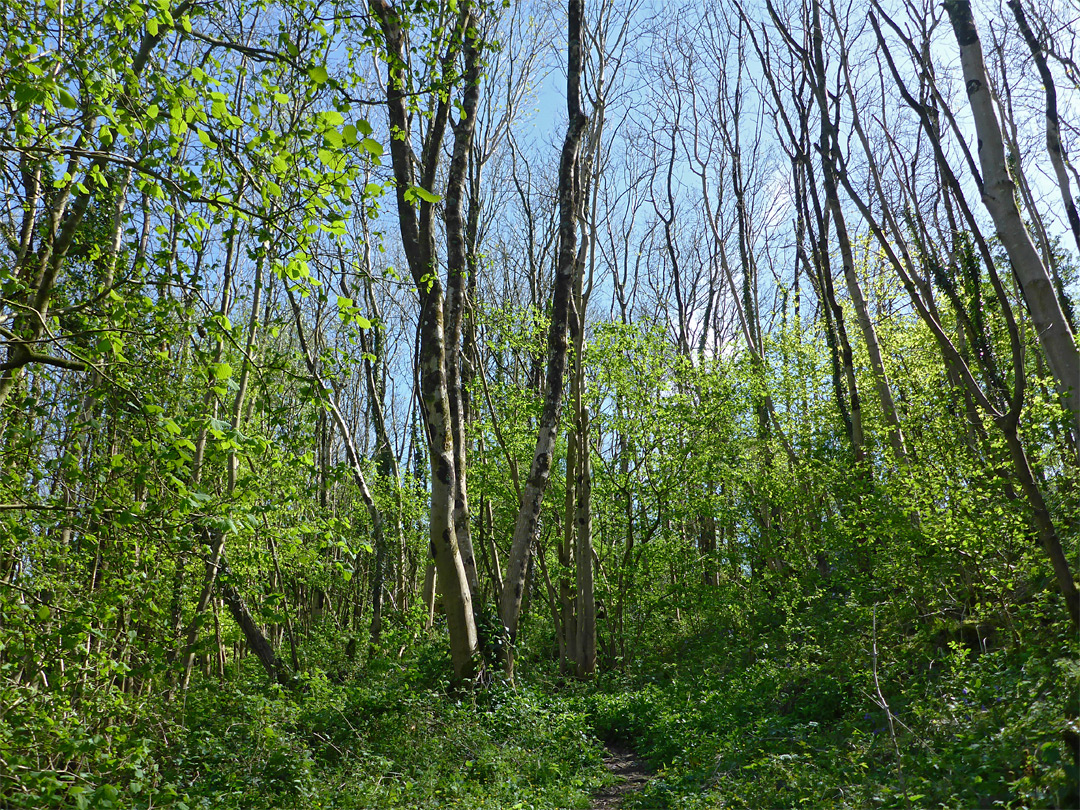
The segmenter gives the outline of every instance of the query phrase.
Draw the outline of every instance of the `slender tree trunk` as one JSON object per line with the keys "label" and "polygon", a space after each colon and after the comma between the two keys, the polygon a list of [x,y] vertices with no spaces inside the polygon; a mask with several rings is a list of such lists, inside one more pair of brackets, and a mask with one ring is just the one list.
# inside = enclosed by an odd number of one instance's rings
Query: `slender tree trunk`
{"label": "slender tree trunk", "polygon": [[[221,531],[205,529],[204,539],[210,550],[206,558],[204,579],[191,621],[186,634],[179,691],[187,691],[195,662],[194,649],[203,615],[212,597],[224,548],[225,536]],[[262,265],[260,260],[257,264],[253,302],[247,333],[247,350],[231,416],[234,429],[238,429],[249,372],[247,359],[253,346],[255,327],[261,290],[261,275]],[[237,220],[234,216],[230,229],[232,234],[227,241],[219,315],[224,318],[232,308],[231,286],[236,260]],[[200,484],[209,424],[207,420],[200,429],[192,462],[190,482],[193,489]],[[236,457],[234,449],[229,455],[227,493],[231,497],[235,488],[236,472]],[[217,416],[218,401],[212,390],[207,389],[203,399],[204,411],[212,405],[212,415]],[[215,343],[214,362],[220,362],[223,350],[223,341],[220,337]],[[167,697],[171,700],[175,693],[171,689]]]}
{"label": "slender tree trunk", "polygon": [[[186,637],[182,676],[177,691],[184,692],[188,688],[195,660],[195,654],[194,650],[202,615],[209,603],[213,593],[224,544],[224,535],[219,532],[214,532],[210,555],[206,563],[206,570],[203,583],[192,619],[189,625]],[[174,693],[170,692],[167,699],[172,699]]]}
{"label": "slender tree trunk", "polygon": [[906,464],[907,454],[902,431],[882,359],[880,345],[856,271],[853,251],[838,193],[836,157],[839,153],[839,143],[828,100],[819,1],[812,0],[813,31],[813,54],[814,90],[820,118],[820,128],[822,176],[827,205],[830,212],[840,251],[845,282],[868,353],[876,387],[886,424],[888,439],[897,462]]}
{"label": "slender tree trunk", "polygon": [[576,510],[576,553],[575,560],[576,580],[577,646],[576,653],[577,675],[581,678],[593,677],[596,671],[597,634],[593,563],[591,496],[591,475],[588,430],[588,413],[579,402],[579,438],[578,481]]}
{"label": "slender tree trunk", "polygon": [[1035,331],[1057,385],[1075,425],[1080,417],[1080,357],[1074,336],[1063,311],[1047,269],[1041,260],[1029,234],[1015,200],[1015,185],[1009,173],[999,124],[992,100],[981,47],[969,0],[946,0],[945,4],[959,48],[965,84],[979,142],[979,161],[982,173],[980,193],[1008,255],[1032,320]]}
{"label": "slender tree trunk", "polygon": [[[323,378],[318,366],[316,357],[308,342],[300,308],[292,290],[286,286],[286,292],[293,312],[296,329],[302,352],[311,380],[317,385],[344,444],[351,474],[372,523],[373,543],[376,549],[385,548],[384,516],[375,501],[362,470],[361,456],[354,440],[352,432],[338,404],[336,394]],[[373,630],[376,641],[380,628],[381,617],[382,561],[377,553],[376,570],[372,575],[373,586],[379,589],[377,593],[373,592],[373,602],[379,601],[379,615],[373,619]],[[376,419],[381,419],[381,409]]]}
{"label": "slender tree trunk", "polygon": [[437,586],[437,574],[435,566],[433,562],[429,562],[425,567],[425,574],[422,589],[422,599],[425,606],[425,629],[430,630],[433,626]]}
{"label": "slender tree trunk", "polygon": [[575,580],[570,577],[576,565],[575,541],[576,495],[578,475],[578,433],[572,429],[567,432],[565,491],[563,510],[563,537],[557,553],[560,565],[559,580],[559,599],[562,621],[560,669],[564,674],[570,672],[572,662],[575,662],[578,647]]}
{"label": "slender tree trunk", "polygon": [[454,144],[448,174],[444,213],[447,241],[446,368],[455,463],[454,525],[467,580],[474,600],[479,599],[479,581],[471,534],[469,505],[467,493],[467,438],[466,409],[462,370],[462,326],[466,305],[466,293],[468,267],[467,242],[462,213],[462,197],[465,192],[469,157],[472,150],[480,83],[479,48],[475,37],[468,39],[465,49],[464,93],[461,116],[454,129]]}
{"label": "slender tree trunk", "polygon": [[1020,0],[1008,0],[1007,5],[1012,11],[1022,34],[1031,52],[1042,81],[1045,95],[1046,141],[1047,150],[1054,170],[1066,215],[1078,250],[1080,250],[1080,217],[1072,194],[1070,178],[1066,169],[1067,159],[1060,135],[1061,124],[1058,109],[1056,85],[1046,60],[1044,50],[1029,25]]}
{"label": "slender tree trunk", "polygon": [[1066,604],[1066,608],[1075,630],[1080,628],[1080,598],[1070,562],[1064,551],[1049,511],[1037,482],[1032,472],[1026,452],[1018,435],[1015,421],[1007,418],[998,421],[1002,428],[1019,482],[1030,507],[1040,541],[1050,560],[1060,590]]}
{"label": "slender tree trunk", "polygon": [[573,525],[572,537],[574,553],[576,631],[573,649],[577,677],[582,678],[593,677],[596,669],[596,610],[593,569],[589,416],[584,392],[585,382],[585,317],[589,294],[584,289],[584,267],[574,280],[573,308],[570,316],[569,331],[574,343],[571,397],[575,419],[572,429],[573,443],[576,451],[574,459],[567,458],[568,475],[572,473],[574,480],[572,490],[568,481],[567,518]]}
{"label": "slender tree trunk", "polygon": [[580,206],[578,166],[580,141],[587,123],[581,104],[580,88],[582,65],[581,27],[583,6],[580,0],[568,0],[568,58],[567,91],[568,128],[562,149],[559,171],[559,245],[548,342],[549,357],[546,378],[546,391],[534,456],[515,526],[503,591],[501,617],[511,641],[506,661],[506,674],[513,675],[513,644],[516,637],[530,553],[537,534],[542,500],[549,480],[562,403],[567,353],[567,327],[574,277],[580,267],[578,252],[578,221]]}

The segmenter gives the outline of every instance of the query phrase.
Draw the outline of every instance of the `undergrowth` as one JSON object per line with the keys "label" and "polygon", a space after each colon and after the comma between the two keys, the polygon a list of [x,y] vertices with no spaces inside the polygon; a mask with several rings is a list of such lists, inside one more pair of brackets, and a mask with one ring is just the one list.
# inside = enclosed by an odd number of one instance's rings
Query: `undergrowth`
{"label": "undergrowth", "polygon": [[[781,626],[749,623],[737,629],[703,621],[626,673],[604,675],[584,704],[592,728],[601,739],[634,747],[654,768],[657,776],[624,807],[653,810],[668,808],[876,807],[953,808],[1076,808],[1078,772],[1063,735],[1077,730],[1075,716],[1080,680],[1076,640],[1068,630],[1030,633],[1022,645],[988,624],[973,645],[965,624],[945,621],[910,623],[903,616],[849,603],[794,615]],[[844,635],[825,637],[829,627],[848,627]],[[874,677],[874,642],[877,646],[877,683]]]}
{"label": "undergrowth", "polygon": [[[84,725],[7,712],[0,724],[0,757],[10,780],[3,790],[11,808],[241,808],[251,810],[262,808],[455,808],[540,810],[544,808],[588,808],[590,794],[608,778],[601,762],[601,746],[587,728],[585,716],[563,698],[524,684],[512,689],[498,683],[472,693],[454,693],[440,676],[449,670],[438,640],[417,646],[407,658],[377,658],[341,679],[317,670],[302,677],[293,690],[267,685],[254,665],[224,685],[193,686],[181,703],[172,706],[115,695],[103,733],[88,734]],[[52,751],[50,759],[14,762],[15,751]]]}
{"label": "undergrowth", "polygon": [[[110,686],[63,699],[31,685],[5,686],[0,698],[0,794],[10,808],[254,808],[476,808],[588,808],[590,795],[610,779],[602,765],[603,743],[635,749],[656,772],[646,787],[623,804],[629,810],[802,807],[870,808],[1073,808],[1079,806],[1076,766],[1064,736],[1075,733],[1080,674],[1075,636],[1061,623],[1039,619],[1061,609],[1047,591],[1007,616],[990,612],[961,621],[945,612],[926,618],[899,604],[885,605],[816,587],[787,595],[720,587],[716,605],[693,620],[671,623],[656,644],[588,683],[561,678],[542,648],[547,629],[541,619],[529,625],[534,644],[516,687],[495,681],[477,690],[452,690],[444,639],[428,638],[367,661],[350,660],[345,647],[328,635],[302,651],[308,661],[318,661],[289,688],[271,686],[251,656],[221,684],[204,677],[173,704],[158,695],[135,696]],[[718,604],[742,596],[738,611]]]}

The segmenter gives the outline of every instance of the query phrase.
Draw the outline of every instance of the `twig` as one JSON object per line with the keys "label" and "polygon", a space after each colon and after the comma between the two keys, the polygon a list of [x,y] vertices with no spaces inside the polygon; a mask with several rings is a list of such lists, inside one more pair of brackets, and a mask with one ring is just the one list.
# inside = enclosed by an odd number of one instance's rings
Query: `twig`
{"label": "twig", "polygon": [[905,805],[909,808],[911,807],[902,766],[901,754],[896,735],[893,715],[881,690],[878,675],[878,657],[876,633],[876,604],[872,609],[873,624],[872,655],[873,678],[878,699],[878,705],[883,708],[886,713],[890,733],[897,759],[897,769],[900,786],[905,799]]}
{"label": "twig", "polygon": [[38,603],[58,612],[67,613],[72,613],[72,610],[66,609],[50,603],[29,590],[11,582],[0,581],[0,585],[16,590]]}

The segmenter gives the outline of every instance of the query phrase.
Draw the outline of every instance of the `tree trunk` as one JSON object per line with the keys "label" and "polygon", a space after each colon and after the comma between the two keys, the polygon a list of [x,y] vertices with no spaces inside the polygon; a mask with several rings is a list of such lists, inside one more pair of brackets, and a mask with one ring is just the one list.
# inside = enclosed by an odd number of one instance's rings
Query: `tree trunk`
{"label": "tree trunk", "polygon": [[560,565],[559,578],[559,599],[562,633],[560,639],[560,672],[565,674],[571,672],[571,663],[576,661],[577,649],[577,624],[575,580],[571,578],[576,562],[575,546],[576,488],[578,473],[578,437],[575,430],[569,430],[567,434],[565,493],[563,508],[563,532],[562,541],[558,548],[558,557]]}
{"label": "tree trunk", "polygon": [[[413,201],[416,158],[412,150],[410,117],[405,102],[406,87],[396,74],[408,69],[405,53],[405,33],[398,10],[384,0],[371,0],[369,6],[384,35],[390,75],[386,82],[386,103],[390,126],[396,134],[390,141],[399,229],[409,268],[421,299],[418,370],[420,399],[426,421],[431,477],[430,544],[445,604],[455,681],[462,684],[473,677],[477,639],[470,584],[455,528],[455,505],[458,494],[453,427],[447,371],[448,346],[444,310],[443,286],[436,268],[432,202],[421,196],[415,209]],[[420,187],[430,192],[435,184],[444,135],[451,107],[448,96],[441,96],[428,124],[420,167]],[[456,58],[456,48],[464,44],[467,52],[479,46],[470,34],[475,23],[469,2],[459,6],[454,35],[442,60],[451,66]],[[465,171],[454,172],[445,193],[448,203],[456,198],[459,206]],[[451,240],[461,236],[450,233]]]}
{"label": "tree trunk", "polygon": [[257,656],[271,680],[287,686],[289,679],[289,673],[276,654],[272,646],[254,620],[243,597],[229,580],[226,561],[223,555],[220,559],[221,569],[226,578],[218,580],[220,591],[226,605],[243,634],[248,646]]}
{"label": "tree trunk", "polygon": [[[826,201],[837,237],[846,285],[868,353],[892,451],[898,463],[906,464],[907,454],[902,431],[882,359],[880,345],[855,268],[854,255],[838,193],[836,158],[840,152],[836,129],[832,122],[827,90],[820,15],[820,3],[815,0],[812,5],[813,23],[813,54],[814,91],[820,118],[820,139],[822,175]],[[854,376],[852,371],[849,381],[853,392],[853,414],[858,395],[854,392]]]}
{"label": "tree trunk", "polygon": [[504,668],[510,677],[513,673],[513,644],[516,637],[530,552],[538,530],[541,504],[549,479],[562,404],[567,352],[567,327],[574,277],[580,267],[578,252],[578,220],[580,209],[578,162],[580,142],[588,120],[581,109],[580,90],[582,63],[581,25],[583,8],[580,0],[568,0],[568,58],[567,91],[568,128],[562,149],[559,171],[559,246],[548,341],[549,354],[546,378],[546,391],[533,460],[515,526],[503,591],[501,617],[511,639]]}
{"label": "tree trunk", "polygon": [[575,553],[577,634],[576,663],[578,678],[589,678],[596,674],[597,635],[596,630],[596,607],[593,570],[593,552],[591,532],[592,523],[591,508],[591,476],[588,431],[588,414],[579,402],[579,455],[577,467],[579,476],[576,509],[576,542]]}
{"label": "tree trunk", "polygon": [[982,174],[980,192],[1010,261],[1032,320],[1035,331],[1074,425],[1080,417],[1080,357],[1074,336],[1062,309],[1047,268],[1042,262],[1027,230],[1015,199],[1015,185],[1009,173],[999,122],[994,109],[980,41],[974,22],[969,0],[946,0],[945,4],[960,51],[962,69],[979,145],[978,153]]}
{"label": "tree trunk", "polygon": [[444,215],[447,243],[446,348],[446,370],[455,464],[454,524],[466,577],[474,600],[479,598],[479,581],[471,534],[469,506],[467,492],[467,435],[465,393],[462,378],[462,323],[466,306],[465,293],[468,269],[467,242],[462,213],[462,203],[469,157],[472,150],[480,82],[479,51],[475,36],[468,39],[465,49],[464,93],[460,118],[454,129],[454,142],[446,187]]}
{"label": "tree trunk", "polygon": [[1026,452],[1018,435],[1015,421],[1007,418],[999,420],[1024,494],[1032,511],[1033,519],[1042,545],[1050,559],[1057,583],[1066,603],[1066,608],[1075,630],[1080,628],[1080,599],[1070,562],[1063,549],[1048,508],[1030,467]]}
{"label": "tree trunk", "polygon": [[422,589],[422,598],[425,609],[425,629],[431,630],[433,624],[436,598],[437,578],[437,573],[433,562],[429,562],[425,567],[425,574]]}

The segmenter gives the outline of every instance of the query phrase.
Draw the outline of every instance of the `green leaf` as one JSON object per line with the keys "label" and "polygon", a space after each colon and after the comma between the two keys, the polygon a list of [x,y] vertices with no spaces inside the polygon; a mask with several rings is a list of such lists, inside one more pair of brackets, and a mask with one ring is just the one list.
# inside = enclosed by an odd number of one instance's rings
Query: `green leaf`
{"label": "green leaf", "polygon": [[435,194],[419,186],[412,186],[406,190],[404,195],[406,202],[411,202],[417,198],[422,200],[431,204],[437,203],[442,199],[440,195]]}
{"label": "green leaf", "polygon": [[72,94],[62,87],[58,89],[58,98],[61,105],[70,109],[78,109],[78,103]]}
{"label": "green leaf", "polygon": [[321,86],[328,81],[329,75],[325,67],[321,66],[316,66],[308,69],[308,74],[312,81]]}
{"label": "green leaf", "polygon": [[338,127],[344,124],[344,116],[339,112],[335,110],[329,110],[319,113],[317,117],[323,127]]}
{"label": "green leaf", "polygon": [[233,374],[233,370],[230,364],[226,362],[222,362],[220,363],[211,363],[210,368],[211,372],[216,380],[225,380],[230,378]]}

